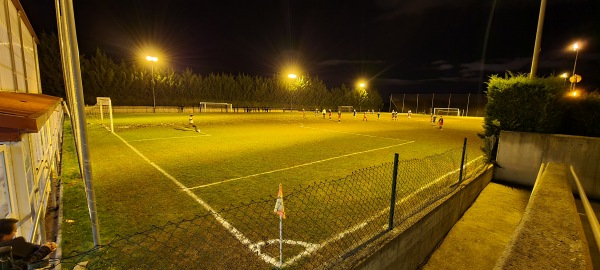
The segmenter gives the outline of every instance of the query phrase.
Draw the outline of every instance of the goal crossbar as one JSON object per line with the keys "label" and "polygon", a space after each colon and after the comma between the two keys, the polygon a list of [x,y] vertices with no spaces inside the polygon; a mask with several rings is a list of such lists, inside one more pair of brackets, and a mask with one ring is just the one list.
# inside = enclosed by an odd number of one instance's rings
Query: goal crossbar
{"label": "goal crossbar", "polygon": [[434,115],[453,115],[460,116],[460,108],[434,108]]}
{"label": "goal crossbar", "polygon": [[95,106],[99,108],[100,123],[103,125],[104,123],[104,110],[108,111],[108,116],[110,124],[110,132],[114,132],[113,118],[112,111],[113,111],[112,107],[112,103],[110,97],[98,97],[96,98],[97,102]]}
{"label": "goal crossbar", "polygon": [[338,106],[338,111],[343,112],[352,112],[354,110],[353,106]]}
{"label": "goal crossbar", "polygon": [[209,112],[209,110],[213,111],[217,109],[219,109],[222,113],[224,108],[226,112],[231,112],[232,110],[232,104],[228,103],[207,102],[200,102],[199,104],[200,112]]}

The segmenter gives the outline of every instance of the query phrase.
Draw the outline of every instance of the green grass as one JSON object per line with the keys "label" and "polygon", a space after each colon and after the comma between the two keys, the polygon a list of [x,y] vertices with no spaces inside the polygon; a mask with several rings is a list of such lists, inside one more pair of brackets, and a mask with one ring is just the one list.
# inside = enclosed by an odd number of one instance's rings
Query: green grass
{"label": "green grass", "polygon": [[[305,120],[300,113],[279,113],[241,114],[198,114],[193,118],[203,133],[197,133],[186,127],[189,114],[116,114],[114,118],[116,133],[148,159],[188,188],[226,181],[222,183],[192,190],[195,195],[216,210],[223,209],[275,196],[280,182],[284,184],[284,195],[298,191],[312,183],[342,178],[360,169],[393,161],[394,153],[399,153],[401,160],[415,159],[442,153],[462,146],[463,138],[469,139],[469,148],[476,149],[482,144],[476,134],[482,131],[482,118],[445,117],[444,130],[433,128],[428,116],[414,115],[411,120],[401,116],[398,122],[391,122],[387,113],[377,122],[376,115],[369,115],[369,122],[363,122],[360,114],[355,121],[350,114],[343,114],[342,123],[323,119],[310,113]],[[89,145],[102,242],[107,244],[118,235],[128,235],[149,229],[153,225],[161,225],[206,214],[206,210],[169,179],[137,154],[117,137],[99,125],[96,119],[90,118],[88,128]],[[83,184],[78,176],[70,127],[66,122],[63,164],[64,197],[63,202],[64,219],[75,221],[63,224],[63,247],[65,256],[76,250],[84,250],[93,246]],[[242,228],[247,225],[235,220],[242,214],[225,214],[233,224]],[[322,239],[340,231],[322,231],[318,237]],[[292,221],[302,215],[289,214]],[[268,202],[267,211],[271,211],[274,203]],[[269,222],[260,220],[258,224],[269,226]],[[369,184],[362,184],[367,193]],[[339,196],[357,191],[349,190]]]}

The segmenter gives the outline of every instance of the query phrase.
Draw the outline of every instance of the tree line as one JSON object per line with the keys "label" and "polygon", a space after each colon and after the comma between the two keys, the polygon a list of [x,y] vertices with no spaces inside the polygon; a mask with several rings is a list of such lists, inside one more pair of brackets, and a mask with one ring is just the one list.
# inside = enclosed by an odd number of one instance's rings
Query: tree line
{"label": "tree line", "polygon": [[[145,106],[153,106],[153,90],[157,106],[196,106],[200,102],[222,102],[231,103],[235,106],[245,107],[300,108],[312,109],[317,108],[336,108],[341,105],[365,109],[380,109],[384,103],[376,89],[358,89],[344,85],[329,90],[319,78],[303,77],[295,79],[284,77],[263,77],[240,74],[236,75],[219,73],[212,73],[205,75],[194,73],[189,67],[180,73],[169,67],[152,67],[145,65],[127,64],[123,61],[116,63],[98,48],[93,56],[80,56],[81,71],[85,104],[90,105],[96,104],[96,97],[110,97],[114,105]],[[60,52],[56,34],[41,33],[38,51],[42,89],[44,93],[65,98],[65,94]]]}

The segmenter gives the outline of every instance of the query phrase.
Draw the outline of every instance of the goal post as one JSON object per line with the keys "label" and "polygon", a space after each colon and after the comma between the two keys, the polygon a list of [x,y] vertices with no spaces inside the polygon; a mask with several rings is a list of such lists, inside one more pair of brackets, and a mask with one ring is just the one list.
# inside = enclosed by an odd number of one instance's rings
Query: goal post
{"label": "goal post", "polygon": [[353,106],[338,106],[338,111],[343,112],[353,112],[354,109]]}
{"label": "goal post", "polygon": [[199,104],[199,108],[200,112],[232,112],[232,104],[228,103],[224,103],[206,102],[200,102]]}
{"label": "goal post", "polygon": [[460,108],[434,108],[434,115],[438,115],[455,116],[460,116]]}
{"label": "goal post", "polygon": [[110,97],[96,97],[96,105],[86,108],[86,117],[88,120],[88,122],[92,122],[96,121],[99,125],[107,126],[111,132],[114,132],[113,116],[113,112],[112,103]]}

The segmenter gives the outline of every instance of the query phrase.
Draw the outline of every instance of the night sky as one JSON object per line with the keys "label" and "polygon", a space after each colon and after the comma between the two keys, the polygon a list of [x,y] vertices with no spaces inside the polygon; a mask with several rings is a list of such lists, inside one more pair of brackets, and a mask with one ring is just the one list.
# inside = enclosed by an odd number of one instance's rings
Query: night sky
{"label": "night sky", "polygon": [[[91,56],[98,47],[116,61],[139,62],[151,47],[159,53],[161,63],[181,71],[187,67],[200,74],[219,73],[277,76],[287,63],[296,63],[302,74],[320,78],[330,87],[338,87],[342,84],[352,85],[361,77],[369,80],[369,86],[378,89],[384,97],[392,93],[475,93],[485,90],[484,83],[490,74],[504,74],[507,69],[515,73],[529,73],[541,1],[519,0],[480,0],[429,0],[407,1],[397,0],[353,1],[331,0],[227,1],[173,0],[169,1],[82,0],[74,2],[76,24],[80,53]],[[579,53],[576,73],[584,77],[579,86],[590,92],[600,88],[600,0],[547,0],[538,76],[572,72],[576,54],[568,47],[578,40],[583,47]],[[36,32],[56,32],[54,0],[20,0]]]}

